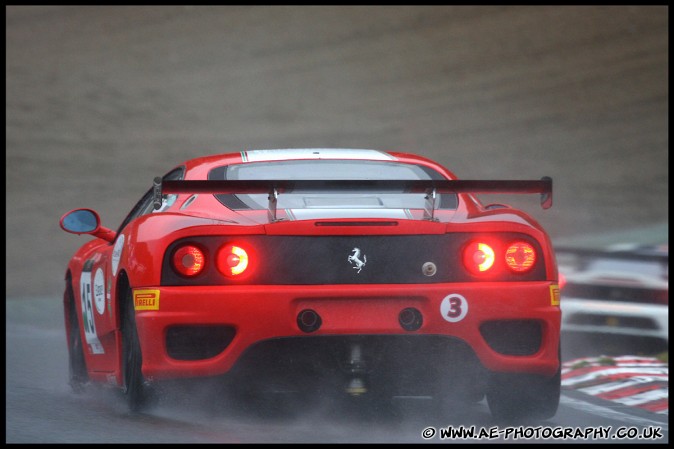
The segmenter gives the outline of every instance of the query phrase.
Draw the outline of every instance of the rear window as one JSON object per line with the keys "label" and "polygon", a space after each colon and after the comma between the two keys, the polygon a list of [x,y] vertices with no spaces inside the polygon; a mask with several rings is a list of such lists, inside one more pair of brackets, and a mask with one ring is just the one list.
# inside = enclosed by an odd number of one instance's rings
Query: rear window
{"label": "rear window", "polygon": [[[218,167],[209,172],[208,180],[440,180],[445,179],[441,174],[431,169],[419,165],[389,162],[353,160],[303,160],[299,161],[277,161],[240,164]],[[279,195],[277,207],[294,211],[324,209],[373,211],[373,217],[377,210],[405,209],[424,209],[425,194],[361,192],[323,192],[297,191]],[[266,209],[268,205],[267,194],[220,194],[216,196],[223,205],[233,210]],[[445,209],[456,209],[458,202],[456,194],[441,194],[436,202],[436,208]]]}

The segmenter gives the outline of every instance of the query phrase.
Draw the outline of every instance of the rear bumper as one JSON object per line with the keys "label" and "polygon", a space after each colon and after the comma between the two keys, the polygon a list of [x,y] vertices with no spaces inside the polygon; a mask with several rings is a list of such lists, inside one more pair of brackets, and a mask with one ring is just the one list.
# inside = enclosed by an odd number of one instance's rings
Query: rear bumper
{"label": "rear bumper", "polygon": [[[244,354],[268,341],[319,341],[319,337],[390,336],[415,336],[442,337],[463,343],[486,370],[496,372],[518,372],[553,376],[559,367],[560,309],[552,292],[556,286],[549,282],[493,282],[425,285],[355,285],[163,287],[135,289],[134,293],[144,292],[154,298],[149,302],[136,301],[136,319],[143,357],[143,374],[151,380],[221,375],[230,372]],[[171,338],[177,338],[175,330],[185,326],[216,327],[232,330],[222,334],[224,349],[205,358],[179,359],[166,343]],[[314,331],[306,333],[298,328],[297,315],[306,308],[314,311],[321,317],[321,327]],[[407,308],[415,308],[421,313],[422,323],[416,331],[405,330],[399,320],[400,311]],[[275,357],[284,358],[282,344]]]}

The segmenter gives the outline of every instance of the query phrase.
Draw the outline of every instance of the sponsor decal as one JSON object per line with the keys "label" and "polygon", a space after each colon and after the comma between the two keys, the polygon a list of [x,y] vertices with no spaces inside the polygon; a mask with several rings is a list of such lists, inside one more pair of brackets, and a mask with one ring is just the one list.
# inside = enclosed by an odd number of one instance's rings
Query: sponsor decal
{"label": "sponsor decal", "polygon": [[103,315],[105,308],[105,281],[103,271],[101,268],[98,268],[94,277],[94,283],[93,287],[94,297],[94,301],[97,312],[101,315]]}
{"label": "sponsor decal", "polygon": [[80,280],[80,290],[82,314],[82,323],[85,333],[85,338],[90,351],[93,354],[104,354],[104,350],[97,336],[96,332],[93,308],[93,292],[91,275],[91,271],[83,271]]}
{"label": "sponsor decal", "polygon": [[550,286],[551,304],[551,305],[555,306],[559,306],[560,304],[560,290],[559,285],[554,284]]}
{"label": "sponsor decal", "polygon": [[124,241],[125,241],[125,237],[122,233],[118,238],[113,249],[112,258],[112,276],[116,276],[119,263],[123,249]]}
{"label": "sponsor decal", "polygon": [[449,322],[458,322],[464,319],[468,311],[468,302],[461,294],[449,294],[441,301],[440,309],[443,319]]}
{"label": "sponsor decal", "polygon": [[134,290],[133,294],[134,302],[134,306],[135,310],[159,310],[159,305],[160,291],[153,289],[151,290]]}
{"label": "sponsor decal", "polygon": [[348,256],[347,261],[351,264],[353,269],[357,270],[357,273],[360,273],[364,266],[365,266],[368,258],[363,253],[362,260],[360,259],[361,255],[361,250],[357,247],[350,251],[352,254]]}

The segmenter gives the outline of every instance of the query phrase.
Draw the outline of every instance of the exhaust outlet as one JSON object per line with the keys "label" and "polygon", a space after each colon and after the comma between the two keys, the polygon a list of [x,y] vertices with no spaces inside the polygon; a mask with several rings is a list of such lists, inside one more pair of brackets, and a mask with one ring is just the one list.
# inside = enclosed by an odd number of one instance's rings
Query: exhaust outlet
{"label": "exhaust outlet", "polygon": [[423,319],[421,313],[418,309],[414,308],[404,308],[399,314],[399,322],[401,326],[404,330],[411,331],[415,331],[419,329],[423,323]]}
{"label": "exhaust outlet", "polygon": [[298,314],[297,319],[297,324],[300,330],[306,333],[310,333],[315,331],[319,329],[322,324],[322,321],[320,317],[314,310],[308,309],[304,309]]}

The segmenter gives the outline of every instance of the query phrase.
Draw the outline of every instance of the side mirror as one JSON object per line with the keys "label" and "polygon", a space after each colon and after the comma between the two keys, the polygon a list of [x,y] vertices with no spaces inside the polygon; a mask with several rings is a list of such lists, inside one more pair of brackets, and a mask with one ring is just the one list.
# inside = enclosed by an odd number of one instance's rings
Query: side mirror
{"label": "side mirror", "polygon": [[486,211],[487,210],[492,210],[508,208],[510,207],[506,205],[498,203],[495,203],[485,206]]}
{"label": "side mirror", "polygon": [[61,218],[60,223],[61,228],[67,232],[78,234],[86,234],[95,232],[100,226],[100,219],[98,215],[95,211],[88,209],[77,209],[67,213]]}
{"label": "side mirror", "polygon": [[62,216],[60,220],[60,226],[64,231],[75,234],[90,234],[110,242],[114,240],[115,236],[115,232],[100,225],[100,216],[94,210],[88,209],[75,209]]}

